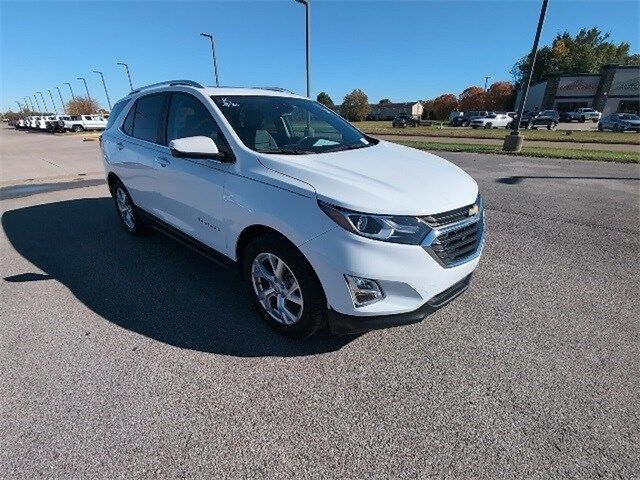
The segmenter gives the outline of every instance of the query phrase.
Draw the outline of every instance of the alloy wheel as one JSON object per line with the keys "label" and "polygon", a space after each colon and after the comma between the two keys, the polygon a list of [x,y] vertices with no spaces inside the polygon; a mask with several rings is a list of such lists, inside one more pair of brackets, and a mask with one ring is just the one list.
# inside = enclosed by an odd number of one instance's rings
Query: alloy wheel
{"label": "alloy wheel", "polygon": [[299,321],[303,312],[303,299],[300,284],[292,271],[284,261],[272,253],[262,253],[257,255],[252,264],[251,271],[252,283],[257,299],[268,314],[277,322],[287,325],[291,325]]}
{"label": "alloy wheel", "polygon": [[119,212],[122,219],[126,226],[131,230],[135,230],[135,225],[133,208],[125,191],[119,186],[116,190],[116,201]]}

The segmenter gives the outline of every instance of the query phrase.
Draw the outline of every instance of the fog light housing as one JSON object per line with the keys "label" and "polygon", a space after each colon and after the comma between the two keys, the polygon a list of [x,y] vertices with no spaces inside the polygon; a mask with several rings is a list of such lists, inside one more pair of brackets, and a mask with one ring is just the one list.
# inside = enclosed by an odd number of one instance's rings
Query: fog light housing
{"label": "fog light housing", "polygon": [[381,300],[384,298],[384,293],[378,283],[371,279],[349,275],[345,275],[345,277],[353,303],[356,308],[372,304]]}

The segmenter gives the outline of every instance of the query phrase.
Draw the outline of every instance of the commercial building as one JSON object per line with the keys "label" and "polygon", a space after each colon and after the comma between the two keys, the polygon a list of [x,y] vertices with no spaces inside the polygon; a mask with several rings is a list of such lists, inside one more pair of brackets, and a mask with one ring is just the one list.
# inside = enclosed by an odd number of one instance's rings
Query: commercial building
{"label": "commercial building", "polygon": [[371,105],[371,111],[368,118],[372,120],[390,120],[401,114],[406,114],[417,118],[421,118],[424,108],[421,102],[406,102],[402,103],[389,103],[375,104]]}
{"label": "commercial building", "polygon": [[[606,65],[599,74],[575,74],[551,76],[543,81],[531,85],[525,106],[525,110],[531,111],[553,109],[561,112],[583,107],[591,107],[601,111],[605,115],[618,112],[640,113],[640,66]],[[517,93],[516,108],[522,103],[522,90]]]}

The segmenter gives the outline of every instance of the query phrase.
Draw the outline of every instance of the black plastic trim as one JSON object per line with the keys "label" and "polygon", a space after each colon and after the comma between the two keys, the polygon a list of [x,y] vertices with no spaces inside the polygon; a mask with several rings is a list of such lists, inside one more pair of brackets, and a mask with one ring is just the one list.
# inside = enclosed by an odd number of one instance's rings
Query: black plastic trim
{"label": "black plastic trim", "polygon": [[194,238],[184,233],[160,219],[154,215],[138,207],[137,210],[147,225],[163,233],[211,260],[215,263],[223,267],[238,271],[237,262],[223,254]]}
{"label": "black plastic trim", "polygon": [[472,274],[470,274],[442,292],[436,295],[419,308],[410,312],[399,314],[375,316],[359,316],[343,314],[329,308],[328,319],[329,327],[332,332],[339,335],[364,333],[368,331],[418,323],[431,314],[443,307],[466,291],[470,284]]}

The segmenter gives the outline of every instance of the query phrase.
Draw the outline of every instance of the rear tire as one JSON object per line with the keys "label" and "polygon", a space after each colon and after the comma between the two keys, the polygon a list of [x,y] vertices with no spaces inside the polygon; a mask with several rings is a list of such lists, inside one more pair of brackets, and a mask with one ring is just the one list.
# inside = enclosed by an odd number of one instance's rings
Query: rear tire
{"label": "rear tire", "polygon": [[586,120],[587,119],[583,116],[581,117],[580,117],[579,121],[580,123],[584,123]]}
{"label": "rear tire", "polygon": [[556,128],[557,124],[555,122],[551,122],[551,123],[547,125],[547,129],[550,130],[554,130]]}
{"label": "rear tire", "polygon": [[[252,240],[245,250],[242,259],[242,273],[248,287],[254,306],[267,324],[281,334],[290,338],[304,338],[313,334],[326,324],[327,314],[327,302],[322,285],[312,267],[300,251],[283,237],[275,233],[265,233]],[[284,265],[280,266],[281,261]]]}
{"label": "rear tire", "polygon": [[72,128],[73,131],[76,132],[80,132],[84,131],[84,127],[81,125],[74,125]]}
{"label": "rear tire", "polygon": [[149,233],[150,229],[141,218],[137,208],[133,202],[126,188],[120,180],[115,180],[112,186],[111,191],[115,204],[117,212],[123,226],[128,233],[135,236],[142,235]]}
{"label": "rear tire", "polygon": [[485,124],[484,129],[490,129],[492,128],[492,124],[491,122],[487,122],[489,123]]}

